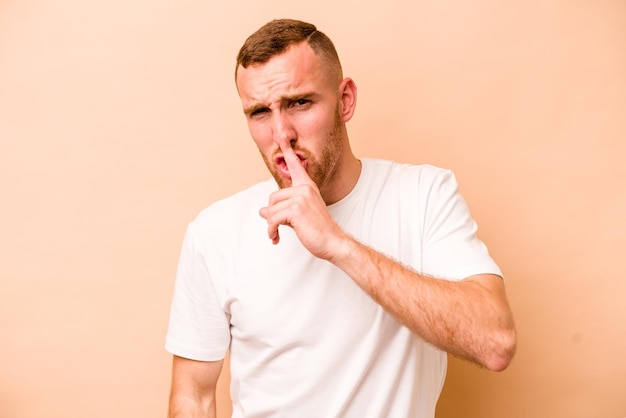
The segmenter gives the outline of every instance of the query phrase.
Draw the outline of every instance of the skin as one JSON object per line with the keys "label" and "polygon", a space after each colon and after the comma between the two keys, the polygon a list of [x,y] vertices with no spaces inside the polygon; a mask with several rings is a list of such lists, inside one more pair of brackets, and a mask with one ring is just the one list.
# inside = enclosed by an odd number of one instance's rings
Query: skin
{"label": "skin", "polygon": [[216,401],[215,397],[217,381],[223,365],[223,360],[212,362],[197,361],[184,358],[174,355],[173,360],[172,379],[169,403],[169,410],[168,417],[193,418],[216,418]]}
{"label": "skin", "polygon": [[293,185],[289,173],[281,172],[280,167],[285,156],[283,148],[293,149],[302,159],[307,171],[319,188],[325,202],[331,204],[343,198],[355,185],[360,173],[360,161],[355,158],[350,148],[345,123],[352,118],[356,101],[356,86],[350,78],[341,80],[340,75],[332,77],[337,71],[329,71],[328,66],[305,43],[291,47],[284,53],[273,58],[265,64],[238,68],[237,85],[251,136],[258,148],[268,168],[282,189]]}
{"label": "skin", "polygon": [[[258,212],[268,223],[268,237],[275,245],[280,243],[279,226],[286,226],[293,229],[304,246],[315,256],[334,264],[345,272],[378,303],[413,332],[438,348],[492,370],[501,371],[509,365],[516,349],[516,333],[502,278],[494,275],[476,275],[457,282],[441,280],[421,275],[367,246],[342,231],[332,218],[326,207],[346,196],[358,181],[361,165],[350,149],[345,123],[351,119],[356,105],[356,86],[350,78],[340,80],[329,75],[319,57],[303,42],[266,63],[238,69],[237,84],[251,135],[280,188],[269,196],[268,205]],[[175,358],[174,375],[177,390],[172,389],[172,398],[195,399],[201,405],[214,404],[215,386],[222,363],[184,361]]]}

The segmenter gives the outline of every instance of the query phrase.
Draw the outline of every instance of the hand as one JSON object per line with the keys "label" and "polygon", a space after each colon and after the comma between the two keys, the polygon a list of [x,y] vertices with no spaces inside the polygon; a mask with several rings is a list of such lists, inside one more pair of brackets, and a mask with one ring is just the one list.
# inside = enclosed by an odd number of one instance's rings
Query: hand
{"label": "hand", "polygon": [[291,177],[292,186],[278,191],[271,194],[268,206],[261,209],[260,214],[268,223],[268,235],[274,244],[278,244],[280,239],[278,225],[286,225],[292,228],[304,246],[314,255],[319,258],[328,259],[332,256],[335,243],[345,235],[329,214],[324,201],[316,184],[309,176],[293,149],[288,142],[280,146]]}

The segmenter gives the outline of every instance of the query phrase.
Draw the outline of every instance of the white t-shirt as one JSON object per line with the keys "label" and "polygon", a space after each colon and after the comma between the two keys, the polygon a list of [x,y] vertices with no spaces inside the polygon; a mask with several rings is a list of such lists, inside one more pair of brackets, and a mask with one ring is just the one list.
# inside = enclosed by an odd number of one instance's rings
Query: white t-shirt
{"label": "white t-shirt", "polygon": [[[231,393],[234,417],[339,418],[432,418],[445,377],[447,354],[430,345],[401,325],[377,304],[342,271],[330,263],[311,256],[288,226],[280,226],[281,243],[273,245],[267,235],[267,222],[257,214],[277,185],[269,180],[209,206],[189,225],[184,241],[178,269],[166,347],[172,354],[197,360],[212,361],[223,359],[229,347],[231,358]],[[458,280],[480,273],[502,274],[476,235],[476,228],[451,172],[430,166],[416,166],[364,158],[360,179],[348,196],[328,208],[335,221],[347,232],[364,243],[422,273],[446,280]]]}

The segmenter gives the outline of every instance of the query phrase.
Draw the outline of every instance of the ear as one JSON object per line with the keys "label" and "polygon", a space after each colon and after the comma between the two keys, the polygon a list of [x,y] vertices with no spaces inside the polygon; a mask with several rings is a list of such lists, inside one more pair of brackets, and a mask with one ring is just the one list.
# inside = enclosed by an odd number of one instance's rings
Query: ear
{"label": "ear", "polygon": [[349,121],[352,117],[355,111],[357,98],[357,90],[356,85],[351,78],[346,78],[340,83],[339,88],[340,102],[341,106],[340,111],[341,121],[344,123]]}

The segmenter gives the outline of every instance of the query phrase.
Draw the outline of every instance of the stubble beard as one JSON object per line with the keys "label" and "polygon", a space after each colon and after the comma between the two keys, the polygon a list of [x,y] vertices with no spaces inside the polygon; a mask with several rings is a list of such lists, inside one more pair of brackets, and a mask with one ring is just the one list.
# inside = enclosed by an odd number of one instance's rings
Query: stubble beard
{"label": "stubble beard", "polygon": [[[341,158],[343,151],[343,136],[341,128],[340,116],[337,110],[335,117],[334,126],[318,160],[308,149],[295,147],[294,150],[305,158],[307,163],[306,170],[308,174],[320,190],[330,182],[337,168],[337,165]],[[291,179],[283,177],[273,161],[269,161],[265,155],[261,153],[265,163],[280,189],[284,188],[291,187],[292,183]]]}

